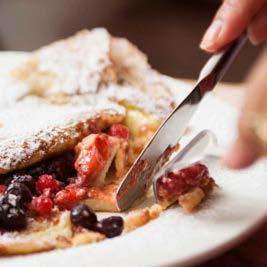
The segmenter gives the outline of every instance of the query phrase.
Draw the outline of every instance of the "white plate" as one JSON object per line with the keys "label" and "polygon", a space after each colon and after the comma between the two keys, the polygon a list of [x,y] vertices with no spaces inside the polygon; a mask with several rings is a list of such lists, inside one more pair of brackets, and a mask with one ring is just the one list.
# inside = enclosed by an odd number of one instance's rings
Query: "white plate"
{"label": "white plate", "polygon": [[[262,160],[252,167],[243,171],[230,171],[225,169],[216,161],[206,161],[212,175],[220,187],[209,200],[204,203],[199,211],[191,215],[185,215],[180,208],[175,207],[164,212],[160,218],[126,235],[91,245],[87,245],[75,248],[54,251],[25,256],[0,259],[0,265],[5,267],[54,266],[60,267],[73,266],[77,267],[94,266],[163,266],[170,265],[189,266],[194,265],[210,258],[230,248],[245,238],[263,222],[267,212],[267,181],[266,177],[267,169],[266,160]],[[237,110],[214,96],[208,95],[202,104],[192,123],[195,132],[204,128],[212,129],[218,137],[220,145],[225,147],[232,141],[235,135],[235,125],[237,117]],[[3,69],[3,64],[7,67],[11,67],[25,57],[13,53],[0,55],[0,69]],[[188,85],[178,81],[177,86],[186,90]]]}

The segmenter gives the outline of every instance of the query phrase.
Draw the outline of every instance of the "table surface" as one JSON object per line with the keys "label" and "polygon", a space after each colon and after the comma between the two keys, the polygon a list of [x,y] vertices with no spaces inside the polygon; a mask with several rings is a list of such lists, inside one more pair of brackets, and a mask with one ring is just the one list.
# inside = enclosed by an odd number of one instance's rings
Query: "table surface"
{"label": "table surface", "polygon": [[[265,224],[259,229],[247,240],[238,246],[227,252],[201,265],[200,267],[267,267],[267,220]],[[236,106],[241,106],[244,93],[244,86],[240,85],[232,84],[221,84],[217,86],[214,92],[219,97]],[[264,206],[267,203],[263,203]]]}

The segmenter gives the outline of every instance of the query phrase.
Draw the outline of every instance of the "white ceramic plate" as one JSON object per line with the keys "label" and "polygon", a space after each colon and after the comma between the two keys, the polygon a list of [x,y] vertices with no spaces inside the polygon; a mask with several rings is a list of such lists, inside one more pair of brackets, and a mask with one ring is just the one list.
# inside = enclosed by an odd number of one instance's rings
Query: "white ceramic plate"
{"label": "white ceramic plate", "polygon": [[[164,266],[168,265],[191,266],[208,259],[230,248],[245,238],[263,222],[267,212],[267,163],[265,159],[259,162],[251,168],[244,171],[231,171],[224,169],[217,161],[208,161],[204,160],[220,188],[213,194],[212,198],[205,202],[199,211],[191,215],[185,215],[180,208],[175,207],[164,212],[160,218],[126,235],[91,245],[87,245],[75,248],[54,251],[25,256],[0,259],[0,265],[7,267],[51,266],[64,267],[69,266],[73,267],[102,266]],[[191,135],[200,130],[206,128],[212,129],[216,134],[220,145],[224,147],[230,144],[235,135],[235,126],[238,110],[210,94],[203,102],[192,122],[193,131]],[[25,54],[7,54],[3,53],[0,57],[0,69],[12,67],[23,58]],[[177,87],[186,89],[189,85],[177,81]]]}

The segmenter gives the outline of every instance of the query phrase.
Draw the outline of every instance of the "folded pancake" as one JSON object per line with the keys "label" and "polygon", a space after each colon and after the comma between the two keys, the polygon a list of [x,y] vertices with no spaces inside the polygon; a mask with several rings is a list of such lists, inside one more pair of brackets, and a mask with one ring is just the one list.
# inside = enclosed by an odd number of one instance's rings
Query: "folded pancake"
{"label": "folded pancake", "polygon": [[73,148],[82,138],[90,133],[93,128],[103,129],[115,123],[121,122],[125,118],[128,108],[136,110],[153,118],[153,124],[160,121],[170,110],[174,103],[174,98],[161,76],[151,69],[147,62],[146,57],[135,47],[126,40],[111,37],[105,29],[96,29],[91,31],[85,30],[65,40],[59,41],[38,50],[30,54],[27,60],[13,70],[9,77],[0,77],[5,87],[0,88],[0,95],[3,99],[3,103],[0,108],[1,112],[0,117],[0,174],[24,168],[53,155]]}
{"label": "folded pancake", "polygon": [[[119,183],[146,143],[162,121],[177,102],[177,98],[165,77],[153,70],[148,63],[146,56],[127,40],[113,37],[104,29],[95,29],[91,31],[84,30],[67,39],[58,41],[29,54],[25,60],[8,73],[0,75],[0,178],[2,182],[11,175],[19,171],[31,168],[48,159],[53,161],[54,156],[61,155],[70,150],[76,152],[75,163],[78,177],[69,177],[76,182],[59,191],[54,197],[55,209],[59,212],[51,220],[31,221],[24,230],[4,233],[0,237],[0,254],[11,254],[28,253],[98,241],[104,238],[102,234],[88,231],[77,232],[70,222],[66,206],[71,207],[73,203],[67,202],[64,196],[72,190],[77,190],[83,194],[76,201],[85,203],[96,211],[118,211],[115,195]],[[134,229],[159,216],[162,209],[158,206],[151,209],[145,209],[131,216],[129,222],[125,221],[126,230]],[[99,140],[104,136],[107,140],[108,152]],[[123,126],[129,129],[129,136],[122,132]],[[112,133],[112,125],[122,125]]]}

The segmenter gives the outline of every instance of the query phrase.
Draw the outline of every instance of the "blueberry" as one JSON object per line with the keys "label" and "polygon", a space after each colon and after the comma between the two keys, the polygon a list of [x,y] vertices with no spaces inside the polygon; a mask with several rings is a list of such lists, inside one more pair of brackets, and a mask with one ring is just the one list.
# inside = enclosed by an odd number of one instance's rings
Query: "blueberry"
{"label": "blueberry", "polygon": [[17,202],[20,206],[21,207],[25,206],[25,204],[30,202],[32,198],[32,194],[28,187],[22,183],[14,182],[9,185],[4,195],[4,198],[8,197],[12,199],[16,199]]}
{"label": "blueberry", "polygon": [[12,205],[8,202],[4,201],[0,201],[0,227],[5,229],[8,230],[18,230],[26,227],[26,218],[25,211],[19,207]]}
{"label": "blueberry", "polygon": [[106,237],[111,238],[112,238],[121,234],[123,230],[123,225],[124,225],[122,217],[118,216],[112,216],[110,217],[109,217],[100,221],[100,222],[95,225],[95,230],[96,230],[106,235]]}
{"label": "blueberry", "polygon": [[44,162],[40,162],[42,163],[39,163],[31,167],[26,170],[26,173],[30,175],[35,179],[36,179],[40,176],[44,174],[45,174],[46,168],[46,164]]}
{"label": "blueberry", "polygon": [[74,156],[72,153],[68,152],[63,155],[56,157],[52,159],[47,162],[46,170],[46,174],[48,174],[52,175],[57,179],[63,182],[67,182],[67,178],[75,176],[76,173],[74,167]]}
{"label": "blueberry", "polygon": [[92,230],[94,229],[94,225],[97,223],[97,219],[96,214],[86,205],[84,204],[80,204],[72,208],[71,213],[71,220],[73,224],[77,226],[81,226],[90,230]]}
{"label": "blueberry", "polygon": [[23,174],[17,174],[17,173],[12,175],[12,181],[11,179],[10,184],[17,183],[21,183],[28,187],[33,194],[35,191],[35,182],[32,176],[31,175]]}

